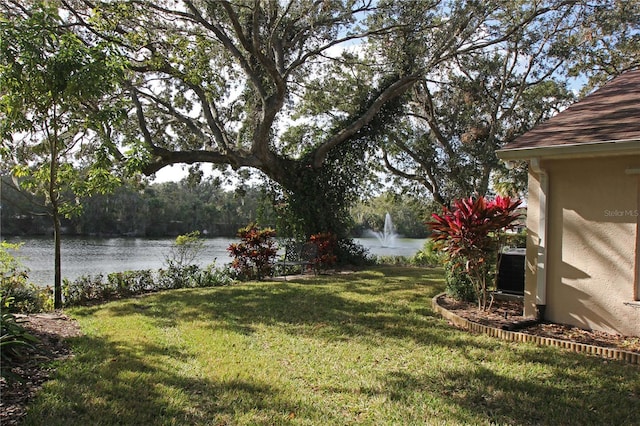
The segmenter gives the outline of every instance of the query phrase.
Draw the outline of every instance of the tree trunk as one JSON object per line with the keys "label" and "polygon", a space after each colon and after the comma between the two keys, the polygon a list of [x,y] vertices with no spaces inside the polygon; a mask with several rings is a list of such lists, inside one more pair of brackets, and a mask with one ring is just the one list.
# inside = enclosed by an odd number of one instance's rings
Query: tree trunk
{"label": "tree trunk", "polygon": [[52,218],[53,216],[55,253],[54,256],[54,309],[62,309],[62,290],[61,267],[61,227],[57,203],[56,202],[53,206]]}
{"label": "tree trunk", "polygon": [[283,225],[289,232],[298,237],[308,239],[312,234],[327,232],[332,234],[339,239],[348,238],[349,222],[348,210],[353,201],[355,192],[357,188],[358,172],[348,168],[336,167],[335,163],[327,164],[318,169],[314,168],[309,164],[299,163],[280,174],[278,182],[284,190],[283,204],[286,206],[285,213],[287,217],[282,217]]}
{"label": "tree trunk", "polygon": [[49,138],[49,152],[50,156],[49,195],[52,211],[52,218],[54,230],[54,309],[62,309],[62,289],[61,266],[61,230],[59,204],[58,174],[57,176],[59,156],[58,124],[57,111],[54,107],[53,117],[54,115],[52,134]]}

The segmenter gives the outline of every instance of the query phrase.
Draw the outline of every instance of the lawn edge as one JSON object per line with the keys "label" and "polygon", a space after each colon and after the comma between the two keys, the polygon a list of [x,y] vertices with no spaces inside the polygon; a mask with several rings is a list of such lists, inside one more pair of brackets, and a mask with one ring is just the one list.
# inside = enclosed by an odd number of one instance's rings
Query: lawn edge
{"label": "lawn edge", "polygon": [[455,326],[473,332],[480,333],[503,340],[518,342],[530,342],[538,345],[558,347],[572,352],[581,353],[598,356],[603,358],[617,360],[632,364],[640,365],[640,354],[615,348],[610,348],[569,341],[560,339],[539,336],[518,332],[501,329],[473,322],[462,317],[450,311],[439,305],[438,300],[447,294],[443,292],[432,298],[432,309]]}

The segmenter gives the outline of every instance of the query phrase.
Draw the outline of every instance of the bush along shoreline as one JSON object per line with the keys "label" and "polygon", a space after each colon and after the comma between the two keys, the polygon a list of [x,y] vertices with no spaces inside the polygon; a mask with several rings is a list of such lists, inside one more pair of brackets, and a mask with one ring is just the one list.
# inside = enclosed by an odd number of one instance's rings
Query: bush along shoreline
{"label": "bush along shoreline", "polygon": [[138,295],[173,289],[223,286],[232,284],[233,279],[226,268],[218,269],[214,263],[204,268],[194,265],[178,266],[170,265],[167,269],[149,270],[139,270],[110,273],[106,277],[102,274],[81,276],[72,281],[65,279],[63,283],[63,301],[65,307],[86,305]]}

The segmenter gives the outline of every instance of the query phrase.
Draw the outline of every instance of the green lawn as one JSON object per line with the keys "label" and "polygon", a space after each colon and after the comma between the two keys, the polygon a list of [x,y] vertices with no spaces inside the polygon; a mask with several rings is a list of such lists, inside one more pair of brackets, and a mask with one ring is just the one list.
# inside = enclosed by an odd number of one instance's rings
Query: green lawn
{"label": "green lawn", "polygon": [[25,424],[52,425],[197,425],[334,425],[357,424],[394,425],[431,424],[610,424],[640,424],[640,367],[547,348],[501,341],[452,329],[430,309],[430,299],[443,289],[442,270],[395,268],[373,269],[357,273],[277,282],[248,283],[227,287],[179,290],[67,311],[81,323],[86,336],[72,340],[76,357],[59,364],[53,380],[48,382],[31,405]]}

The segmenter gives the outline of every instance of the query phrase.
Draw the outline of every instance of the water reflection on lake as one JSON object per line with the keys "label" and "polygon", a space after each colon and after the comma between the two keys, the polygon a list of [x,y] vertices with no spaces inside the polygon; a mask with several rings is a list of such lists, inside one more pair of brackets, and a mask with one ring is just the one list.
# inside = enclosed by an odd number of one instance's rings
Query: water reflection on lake
{"label": "water reflection on lake", "polygon": [[[65,237],[62,242],[62,276],[72,280],[83,275],[106,274],[119,271],[149,269],[155,270],[162,267],[175,239],[171,238],[155,239],[131,238],[89,238]],[[53,283],[53,268],[54,246],[52,238],[8,238],[7,242],[20,242],[24,244],[17,253],[23,265],[29,268],[29,279],[39,285],[49,285]],[[423,247],[424,239],[396,239],[394,247],[381,247],[377,238],[359,238],[354,240],[367,248],[372,255],[383,256],[412,256]],[[224,238],[205,239],[204,249],[196,261],[200,266],[206,266],[216,260],[216,265],[221,266],[231,261],[226,248],[238,239]]]}

